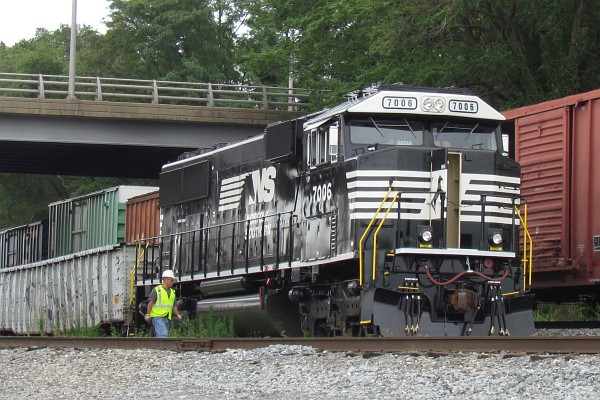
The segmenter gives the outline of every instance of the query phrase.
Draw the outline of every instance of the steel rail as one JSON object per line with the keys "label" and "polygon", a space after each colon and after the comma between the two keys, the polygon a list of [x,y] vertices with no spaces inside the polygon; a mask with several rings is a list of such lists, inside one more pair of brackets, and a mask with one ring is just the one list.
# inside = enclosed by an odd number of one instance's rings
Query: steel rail
{"label": "steel rail", "polygon": [[600,336],[588,336],[512,337],[445,337],[359,338],[224,338],[169,338],[165,339],[149,338],[85,338],[63,337],[16,337],[0,337],[0,348],[52,348],[151,349],[175,351],[201,351],[220,352],[229,349],[253,349],[267,347],[273,345],[295,345],[310,346],[322,351],[372,353],[434,353],[451,354],[457,352],[478,352],[482,353],[505,352],[521,354],[600,354]]}
{"label": "steel rail", "polygon": [[600,321],[535,321],[535,329],[596,329],[600,328]]}

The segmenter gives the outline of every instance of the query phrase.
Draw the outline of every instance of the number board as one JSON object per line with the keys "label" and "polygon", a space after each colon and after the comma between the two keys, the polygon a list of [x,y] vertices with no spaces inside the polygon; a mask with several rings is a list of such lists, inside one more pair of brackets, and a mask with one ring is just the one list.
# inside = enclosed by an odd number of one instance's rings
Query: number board
{"label": "number board", "polygon": [[449,109],[451,112],[468,113],[478,113],[478,103],[474,101],[460,100],[449,100]]}
{"label": "number board", "polygon": [[413,110],[417,108],[417,99],[413,97],[393,97],[387,96],[382,98],[382,104],[383,108],[390,109],[400,109]]}

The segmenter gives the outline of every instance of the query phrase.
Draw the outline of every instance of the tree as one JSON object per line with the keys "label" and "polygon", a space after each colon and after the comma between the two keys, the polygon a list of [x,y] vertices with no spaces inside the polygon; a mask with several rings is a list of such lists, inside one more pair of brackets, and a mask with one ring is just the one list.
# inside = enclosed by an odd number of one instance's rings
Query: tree
{"label": "tree", "polygon": [[585,0],[570,2],[552,2],[544,0],[479,0],[475,1],[405,0],[384,0],[379,5],[381,12],[386,11],[384,20],[372,30],[370,53],[380,62],[371,72],[377,76],[387,75],[387,80],[402,80],[417,84],[436,86],[458,86],[470,88],[487,98],[498,107],[510,107],[529,104],[592,89],[600,84],[597,61],[600,29],[596,24],[600,11]]}
{"label": "tree", "polygon": [[54,176],[41,176],[21,174],[0,174],[0,228],[12,227],[32,222],[37,222],[48,215],[48,203],[68,197],[68,193],[58,177]]}
{"label": "tree", "polygon": [[249,16],[245,22],[249,29],[248,33],[240,39],[238,52],[240,68],[249,82],[274,85],[287,85],[291,76],[295,86],[324,90],[330,94],[330,102],[339,102],[340,95],[365,84],[361,79],[361,71],[373,67],[373,61],[368,56],[369,43],[364,40],[372,24],[371,17],[372,6],[362,0],[317,0],[309,2],[297,0],[288,1],[280,0],[243,0],[239,3],[246,11]]}
{"label": "tree", "polygon": [[[111,21],[107,24],[112,35],[126,39],[127,48],[136,56],[139,63],[145,65],[148,73],[147,79],[151,77],[168,80],[210,82],[236,82],[238,77],[233,60],[234,49],[232,28],[234,24],[220,2],[211,3],[207,0],[113,0],[111,7]],[[215,21],[215,12],[218,17]]]}
{"label": "tree", "polygon": [[241,42],[241,68],[249,78],[285,85],[289,73],[305,86],[332,90],[336,94],[374,82],[401,83],[425,86],[456,86],[470,88],[501,108],[528,104],[593,89],[600,85],[598,54],[600,28],[596,22],[600,16],[600,9],[587,0],[571,2],[554,2],[542,0],[317,0],[309,2],[274,0],[243,0],[242,4],[249,13],[248,24],[251,32]]}
{"label": "tree", "polygon": [[[52,32],[42,28],[37,29],[35,37],[31,39],[22,40],[11,47],[0,51],[0,71],[7,72],[45,74],[60,74],[64,75],[68,73],[70,38],[70,27],[62,24],[59,29]],[[103,52],[103,36],[89,26],[78,26],[77,45],[77,64],[78,74],[82,75],[101,70],[102,66],[110,62],[110,58],[102,56]]]}

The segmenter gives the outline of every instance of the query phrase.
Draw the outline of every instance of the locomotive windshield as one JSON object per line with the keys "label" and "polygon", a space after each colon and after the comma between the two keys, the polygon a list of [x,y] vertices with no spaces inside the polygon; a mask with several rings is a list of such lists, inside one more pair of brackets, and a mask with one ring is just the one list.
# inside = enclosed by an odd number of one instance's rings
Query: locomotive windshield
{"label": "locomotive windshield", "polygon": [[423,134],[424,128],[422,123],[405,119],[375,119],[371,117],[367,119],[360,119],[349,121],[350,141],[355,144],[383,144],[394,145],[419,146],[423,144]]}
{"label": "locomotive windshield", "polygon": [[496,127],[489,125],[483,125],[479,123],[458,123],[447,121],[446,122],[432,123],[431,128],[435,145],[442,147],[447,147],[467,149],[490,150],[497,150],[496,134],[495,136]]}

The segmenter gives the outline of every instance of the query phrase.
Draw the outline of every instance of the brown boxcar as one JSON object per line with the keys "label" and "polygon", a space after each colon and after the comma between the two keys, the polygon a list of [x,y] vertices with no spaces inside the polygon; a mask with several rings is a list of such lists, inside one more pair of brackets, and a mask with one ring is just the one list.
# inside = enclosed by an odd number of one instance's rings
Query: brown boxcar
{"label": "brown boxcar", "polygon": [[154,238],[160,236],[160,230],[159,190],[150,193],[130,198],[126,203],[125,243],[134,243],[143,239]]}
{"label": "brown boxcar", "polygon": [[[533,265],[534,276],[533,287],[540,290],[551,289],[554,294],[600,293],[600,213],[596,199],[600,199],[600,89],[590,92],[571,96],[530,106],[509,110],[503,113],[507,120],[506,129],[514,131],[514,155],[522,168],[521,193],[528,205],[528,226],[534,242]],[[579,290],[568,289],[578,286]]]}

